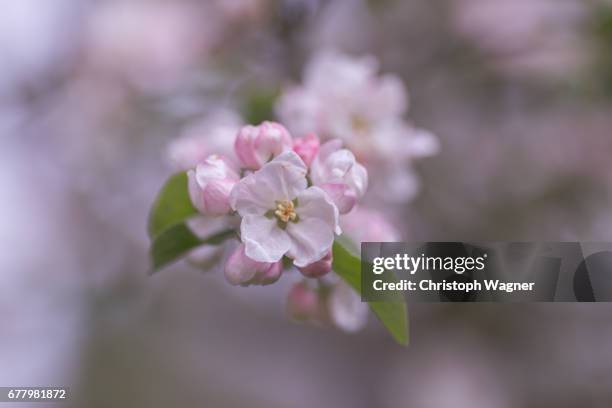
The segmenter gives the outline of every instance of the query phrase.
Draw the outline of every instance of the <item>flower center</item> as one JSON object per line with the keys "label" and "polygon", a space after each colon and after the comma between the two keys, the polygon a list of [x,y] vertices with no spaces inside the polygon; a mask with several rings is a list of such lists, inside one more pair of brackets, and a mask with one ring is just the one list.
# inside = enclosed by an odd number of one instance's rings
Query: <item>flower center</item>
{"label": "flower center", "polygon": [[367,118],[361,115],[357,114],[356,114],[351,117],[351,125],[354,131],[359,134],[364,134],[369,132],[370,130],[370,124]]}
{"label": "flower center", "polygon": [[290,221],[296,222],[298,216],[295,210],[295,204],[291,201],[284,200],[276,203],[276,208],[274,214],[281,222],[286,223]]}

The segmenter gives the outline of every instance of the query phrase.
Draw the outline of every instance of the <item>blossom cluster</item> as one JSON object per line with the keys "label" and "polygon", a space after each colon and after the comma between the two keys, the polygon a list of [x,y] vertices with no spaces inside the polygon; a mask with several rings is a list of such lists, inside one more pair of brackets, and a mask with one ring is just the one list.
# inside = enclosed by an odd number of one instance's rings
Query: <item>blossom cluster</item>
{"label": "blossom cluster", "polygon": [[336,51],[325,50],[316,54],[306,67],[302,83],[290,85],[284,89],[276,105],[277,116],[296,134],[302,136],[314,131],[324,140],[337,138],[342,140],[347,146],[367,168],[374,180],[375,193],[386,192],[382,197],[389,201],[403,202],[413,197],[418,189],[418,181],[412,170],[412,164],[415,159],[427,157],[437,153],[439,146],[438,139],[429,131],[416,127],[404,118],[408,108],[408,95],[401,79],[394,74],[379,74],[379,62],[372,56],[353,57]]}
{"label": "blossom cluster", "polygon": [[[438,139],[430,132],[415,126],[405,118],[408,108],[408,94],[400,78],[392,74],[379,74],[379,63],[373,56],[356,57],[330,50],[324,50],[315,54],[306,66],[302,83],[285,86],[275,104],[275,111],[278,118],[306,147],[315,138],[325,142],[336,139],[340,140],[367,169],[372,182],[374,196],[388,203],[402,203],[414,197],[419,187],[419,181],[412,167],[416,160],[434,155],[439,149]],[[189,168],[206,155],[213,153],[232,153],[232,133],[241,121],[238,114],[219,109],[187,128],[183,135],[171,143],[169,157],[176,167]]]}
{"label": "blossom cluster", "polygon": [[[327,50],[315,54],[307,65],[302,83],[285,86],[276,102],[275,113],[280,123],[264,122],[257,126],[244,126],[240,115],[229,109],[217,109],[186,128],[182,136],[170,143],[168,156],[175,167],[188,171],[190,194],[194,205],[203,216],[190,220],[189,225],[196,235],[205,238],[228,229],[234,229],[239,240],[219,246],[204,245],[191,252],[188,261],[201,267],[222,266],[227,280],[234,285],[267,285],[275,282],[289,269],[297,270],[304,278],[290,290],[287,304],[288,312],[294,318],[318,322],[331,322],[346,330],[356,330],[364,324],[367,308],[356,293],[332,271],[332,245],[336,236],[341,233],[357,244],[366,241],[398,241],[401,236],[387,218],[390,212],[389,201],[401,202],[410,198],[416,191],[418,183],[412,167],[413,160],[434,154],[438,148],[437,138],[427,131],[417,128],[404,117],[408,107],[407,93],[399,77],[391,74],[379,74],[379,63],[371,56],[355,57]],[[373,188],[365,196],[369,178]]]}
{"label": "blossom cluster", "polygon": [[[235,138],[233,152],[209,155],[187,172],[189,193],[193,205],[203,217],[191,224],[193,230],[203,236],[211,232],[210,225],[216,223],[215,230],[231,228],[236,230],[239,243],[224,260],[224,274],[229,283],[242,286],[271,284],[277,281],[290,262],[305,278],[324,280],[315,286],[307,282],[300,282],[289,292],[288,311],[294,318],[318,321],[331,321],[348,330],[358,329],[364,318],[356,319],[367,311],[359,301],[359,296],[332,274],[332,246],[336,237],[342,233],[341,217],[357,211],[357,203],[364,196],[368,183],[368,173],[340,140],[331,140],[322,144],[317,136],[311,133],[299,138],[293,138],[287,129],[279,123],[266,121],[257,126],[247,125],[239,129]],[[206,257],[210,259],[215,250],[205,247]],[[330,304],[338,304],[332,308],[324,307]]]}

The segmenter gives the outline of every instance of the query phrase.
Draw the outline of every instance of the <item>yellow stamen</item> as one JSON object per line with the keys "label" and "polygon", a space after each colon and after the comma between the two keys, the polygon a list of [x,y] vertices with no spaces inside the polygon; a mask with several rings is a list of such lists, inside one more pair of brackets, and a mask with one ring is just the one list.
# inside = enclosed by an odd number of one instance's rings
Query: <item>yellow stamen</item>
{"label": "yellow stamen", "polygon": [[297,215],[295,211],[295,207],[293,201],[281,201],[277,202],[276,209],[273,214],[282,222],[286,223],[290,221],[294,221],[297,219]]}
{"label": "yellow stamen", "polygon": [[351,118],[351,124],[354,131],[359,134],[364,134],[369,132],[370,130],[370,126],[369,122],[364,116],[360,115],[353,115]]}

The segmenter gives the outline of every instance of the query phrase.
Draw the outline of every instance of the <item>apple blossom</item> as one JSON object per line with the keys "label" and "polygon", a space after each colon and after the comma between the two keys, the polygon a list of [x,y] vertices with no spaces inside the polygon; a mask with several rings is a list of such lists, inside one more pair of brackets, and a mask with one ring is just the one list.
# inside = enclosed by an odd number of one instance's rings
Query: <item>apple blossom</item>
{"label": "apple blossom", "polygon": [[[306,68],[302,85],[290,86],[284,90],[276,106],[276,113],[295,135],[301,136],[314,132],[324,140],[338,138],[367,166],[373,178],[382,181],[376,185],[384,185],[384,198],[405,201],[414,195],[417,184],[411,167],[413,160],[435,154],[438,149],[438,141],[432,134],[418,129],[404,119],[408,104],[407,94],[400,78],[394,75],[378,75],[379,65],[375,58],[369,56],[358,58],[327,50],[316,54]],[[337,195],[343,196],[342,191],[335,191]],[[392,179],[393,183],[383,183]]]}
{"label": "apple blossom", "polygon": [[320,145],[320,141],[317,135],[313,133],[310,133],[305,136],[300,138],[295,139],[293,145],[293,150],[297,153],[307,166],[310,166],[317,155],[319,151]]}
{"label": "apple blossom", "polygon": [[366,169],[356,161],[355,157],[348,149],[341,149],[342,141],[337,139],[328,142],[321,146],[319,153],[312,163],[311,172],[311,178],[314,185],[322,188],[327,193],[337,206],[340,213],[343,214],[348,213],[365,193],[368,181],[368,175]]}
{"label": "apple blossom", "polygon": [[334,276],[333,283],[325,283],[320,287],[314,288],[305,280],[296,283],[291,289],[287,298],[287,314],[294,320],[320,324],[331,325],[347,332],[354,332],[363,328],[367,322],[368,308],[367,303],[361,302],[360,296],[346,283]]}
{"label": "apple blossom", "polygon": [[198,165],[195,170],[188,171],[189,189],[189,193],[195,208],[203,214],[212,215],[223,215],[228,213],[231,209],[229,201],[229,196],[234,186],[239,180],[239,176],[226,159],[220,156],[212,155],[206,159],[203,163]]}
{"label": "apple blossom", "polygon": [[331,250],[324,257],[319,260],[298,269],[303,275],[309,278],[319,278],[331,272],[332,268],[332,261],[333,259]]}
{"label": "apple blossom", "polygon": [[270,263],[266,262],[256,262],[245,254],[245,247],[242,243],[233,253],[226,262],[224,273],[228,282],[234,285],[238,285],[247,286],[252,284],[261,285],[267,285],[276,282],[280,277],[282,273],[282,262],[280,261]]}
{"label": "apple blossom", "polygon": [[292,148],[292,138],[288,131],[281,125],[277,123],[266,121],[257,126],[247,125],[241,129],[236,137],[234,147],[236,155],[239,159],[244,167],[252,170],[256,170],[260,168],[271,159]]}
{"label": "apple blossom", "polygon": [[378,76],[379,65],[375,58],[368,56],[356,58],[330,50],[325,50],[315,55],[305,69],[303,85],[290,87],[284,91],[277,106],[277,113],[288,126],[299,135],[314,132],[325,138],[343,138],[347,143],[360,138],[375,137],[373,132],[379,123],[398,119],[406,111],[408,103],[407,94],[399,77],[390,74]]}
{"label": "apple blossom", "polygon": [[240,229],[242,241],[245,245],[245,254],[257,262],[277,262],[285,255],[292,259],[297,267],[303,267],[321,259],[331,248],[335,235],[341,232],[338,223],[338,209],[324,191],[317,187],[308,187],[306,178],[307,167],[295,152],[291,151],[280,155],[257,171],[248,175],[237,183],[230,195],[231,206],[242,218]]}
{"label": "apple blossom", "polygon": [[[217,265],[224,265],[224,274],[230,284],[243,286],[272,284],[280,278],[284,268],[284,256],[292,260],[295,268],[306,278],[317,280],[315,285],[305,280],[293,286],[287,300],[287,311],[292,318],[322,324],[333,325],[348,331],[355,331],[365,323],[364,306],[356,293],[332,271],[332,248],[335,236],[341,234],[340,214],[351,220],[349,213],[364,194],[368,184],[368,173],[352,152],[343,147],[343,140],[335,139],[322,144],[314,132],[294,140],[280,123],[264,122],[258,126],[243,126],[236,135],[233,146],[236,160],[225,150],[229,144],[227,136],[232,126],[219,128],[211,126],[209,134],[224,134],[223,140],[216,149],[226,154],[203,156],[211,150],[202,137],[184,144],[175,150],[183,166],[188,162],[197,165],[187,172],[189,194],[194,207],[203,215],[187,220],[187,226],[203,241],[221,232],[235,231],[239,242],[203,245],[190,252],[187,258],[191,263],[208,269]],[[355,223],[347,222],[351,237],[358,243],[361,236],[355,234]],[[376,230],[377,226],[370,226],[367,231]],[[208,134],[205,125],[201,134]],[[363,209],[354,210],[363,215]]]}

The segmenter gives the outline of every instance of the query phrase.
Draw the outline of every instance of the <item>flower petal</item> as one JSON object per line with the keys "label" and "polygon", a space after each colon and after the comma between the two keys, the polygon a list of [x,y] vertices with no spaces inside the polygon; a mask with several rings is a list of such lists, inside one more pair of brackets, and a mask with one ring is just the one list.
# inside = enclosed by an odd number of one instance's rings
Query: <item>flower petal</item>
{"label": "flower petal", "polygon": [[260,215],[247,215],[243,217],[241,225],[241,239],[245,246],[245,251],[246,255],[255,261],[262,262],[277,262],[288,252],[291,246],[290,238],[287,233],[278,227],[276,218],[269,219]]}
{"label": "flower petal", "polygon": [[194,170],[190,170],[187,172],[188,180],[188,190],[191,201],[194,207],[201,213],[205,213],[205,207],[202,189],[198,183],[196,177],[196,173]]}
{"label": "flower petal", "polygon": [[347,184],[355,190],[357,197],[362,197],[365,193],[367,189],[368,183],[368,175],[367,171],[364,166],[356,162],[355,163],[349,176],[347,179]]}
{"label": "flower petal", "polygon": [[334,232],[325,222],[320,219],[314,218],[301,220],[297,223],[288,223],[286,231],[291,237],[291,246],[288,252],[288,256],[294,259],[294,264],[298,267],[303,267],[321,259],[329,250],[333,244],[334,236]]}
{"label": "flower petal", "polygon": [[227,260],[224,271],[227,281],[234,285],[240,285],[244,286],[253,285],[267,285],[276,282],[280,277],[282,273],[282,262],[268,263],[255,261],[246,255],[244,245],[240,245]]}
{"label": "flower petal", "polygon": [[306,173],[307,169],[303,162],[295,152],[287,152],[282,154],[256,172],[249,175],[236,184],[230,196],[230,202],[233,209],[237,211],[243,216],[250,214],[264,215],[267,211],[275,208],[275,201],[291,200],[307,187]]}
{"label": "flower petal", "polygon": [[303,267],[319,260],[325,256],[332,246],[334,238],[334,233],[341,233],[338,224],[338,210],[322,189],[312,186],[297,197],[298,201],[297,211],[299,218],[299,222],[287,224],[286,232],[291,238],[291,247],[288,254],[293,259],[296,266]]}
{"label": "flower petal", "polygon": [[[311,178],[314,185],[322,187],[328,184],[332,184],[336,185],[343,184],[351,189],[356,200],[364,195],[367,188],[368,180],[367,169],[357,162],[353,153],[346,149],[341,149],[341,142],[338,140],[332,140],[322,146],[319,154],[312,164],[311,173]],[[338,196],[337,191],[333,196]]]}
{"label": "flower petal", "polygon": [[340,214],[346,214],[350,212],[353,208],[357,202],[357,198],[356,194],[352,191],[348,185],[343,183],[325,183],[320,186],[328,195],[337,207]]}
{"label": "flower petal", "polygon": [[362,302],[358,293],[356,292],[344,282],[339,282],[333,290],[329,302],[329,312],[333,322],[337,327],[347,332],[354,332],[359,330],[364,327],[367,322],[368,310],[367,303]]}
{"label": "flower petal", "polygon": [[319,187],[313,186],[304,191],[297,197],[298,203],[298,207],[297,212],[301,221],[310,218],[320,218],[337,234],[341,234],[341,230],[339,226],[339,213],[337,208],[331,198]]}

